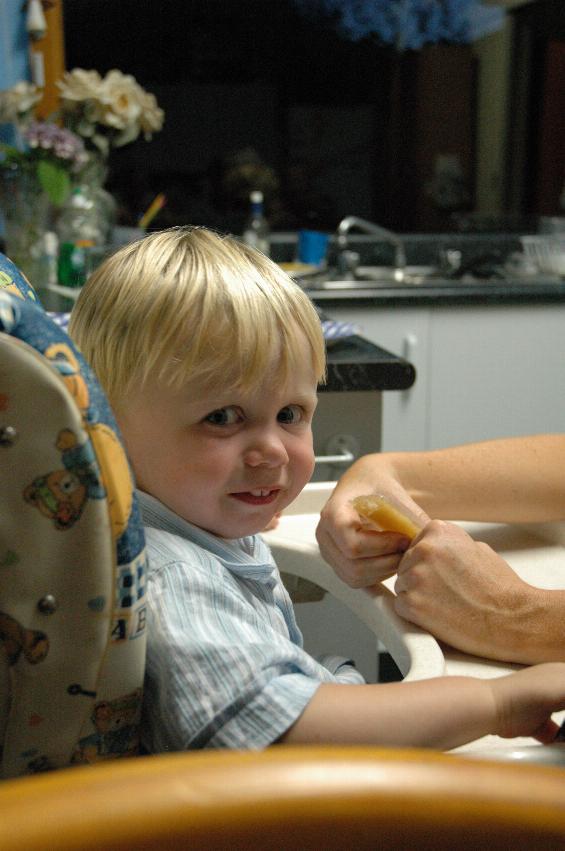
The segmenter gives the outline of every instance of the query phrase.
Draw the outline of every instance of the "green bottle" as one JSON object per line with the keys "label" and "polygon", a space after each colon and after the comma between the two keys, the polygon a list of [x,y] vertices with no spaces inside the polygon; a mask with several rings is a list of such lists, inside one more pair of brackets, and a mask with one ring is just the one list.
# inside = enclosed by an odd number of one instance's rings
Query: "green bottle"
{"label": "green bottle", "polygon": [[75,188],[64,206],[58,223],[59,251],[57,271],[58,283],[63,286],[75,288],[81,287],[94,267],[94,261],[100,253],[98,247],[104,243],[99,212],[94,201],[89,195],[86,187],[79,186]]}

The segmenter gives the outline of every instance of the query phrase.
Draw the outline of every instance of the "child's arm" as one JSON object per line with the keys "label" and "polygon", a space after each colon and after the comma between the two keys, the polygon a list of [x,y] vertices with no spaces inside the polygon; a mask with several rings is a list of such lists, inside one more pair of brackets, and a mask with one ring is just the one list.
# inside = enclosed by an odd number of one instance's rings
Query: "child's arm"
{"label": "child's arm", "polygon": [[279,741],[289,744],[364,744],[429,747],[447,750],[489,734],[510,738],[516,736],[532,736],[545,743],[553,741],[559,726],[550,719],[551,713],[565,708],[565,663],[548,663],[494,679],[481,679],[462,677],[445,677],[415,682],[357,686],[322,684],[300,717]]}

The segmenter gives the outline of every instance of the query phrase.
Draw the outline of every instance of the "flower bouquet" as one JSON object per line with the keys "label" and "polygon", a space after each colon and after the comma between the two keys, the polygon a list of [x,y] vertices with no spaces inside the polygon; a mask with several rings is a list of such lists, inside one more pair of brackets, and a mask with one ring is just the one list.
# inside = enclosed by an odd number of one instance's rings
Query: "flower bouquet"
{"label": "flower bouquet", "polygon": [[72,173],[77,174],[87,161],[88,157],[83,140],[73,132],[50,122],[39,122],[32,120],[33,108],[42,95],[34,85],[21,81],[11,89],[0,92],[0,123],[13,123],[16,136],[16,145],[0,144],[0,170],[8,181],[14,180],[18,174],[23,174],[30,179],[37,178],[40,190],[45,192],[50,202],[57,206],[62,205],[70,190]]}
{"label": "flower bouquet", "polygon": [[132,76],[113,69],[103,77],[96,71],[77,68],[64,74],[62,79],[56,83],[60,93],[59,109],[46,122],[33,122],[33,108],[42,97],[41,91],[33,84],[21,81],[11,88],[0,92],[0,123],[13,123],[16,134],[16,145],[0,144],[0,170],[13,170],[15,166],[35,172],[42,188],[56,206],[64,201],[70,190],[72,176],[77,175],[93,159],[101,156],[106,159],[111,147],[120,147],[134,141],[142,134],[147,141],[162,128],[164,116],[153,95],[145,91]]}
{"label": "flower bouquet", "polygon": [[57,85],[59,92],[59,115],[64,126],[83,139],[89,158],[80,175],[80,183],[98,213],[100,237],[97,242],[107,243],[116,217],[116,205],[114,199],[103,187],[107,172],[107,159],[111,148],[118,148],[133,142],[141,136],[147,141],[163,127],[164,113],[157,103],[155,96],[145,91],[131,75],[127,75],[118,70],[111,70],[103,77],[96,71],[77,68],[65,73]]}
{"label": "flower bouquet", "polygon": [[60,93],[60,113],[64,124],[84,139],[88,145],[106,156],[110,147],[120,147],[136,140],[142,132],[145,140],[151,140],[152,134],[162,128],[164,117],[163,110],[158,107],[155,97],[143,89],[131,75],[126,75],[117,70],[110,70],[103,79],[96,71],[77,68],[64,74],[62,80],[57,83]]}
{"label": "flower bouquet", "polygon": [[43,252],[42,239],[45,231],[53,226],[55,211],[63,205],[74,185],[91,184],[101,218],[111,219],[114,201],[102,187],[106,172],[106,162],[110,149],[131,143],[141,135],[147,140],[163,126],[164,114],[153,95],[145,91],[132,76],[113,69],[103,77],[96,71],[77,68],[66,73],[56,84],[60,94],[58,109],[44,121],[33,121],[33,112],[43,93],[33,84],[21,81],[9,89],[0,92],[0,122],[14,125],[15,144],[0,143],[0,211],[4,214],[6,249],[17,264],[25,268]]}

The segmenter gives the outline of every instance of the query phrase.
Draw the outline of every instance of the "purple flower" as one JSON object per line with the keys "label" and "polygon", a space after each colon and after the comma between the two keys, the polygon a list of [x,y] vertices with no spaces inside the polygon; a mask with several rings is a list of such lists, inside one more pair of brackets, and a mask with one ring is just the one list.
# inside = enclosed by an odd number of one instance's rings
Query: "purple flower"
{"label": "purple flower", "polygon": [[69,130],[47,122],[31,122],[23,133],[23,137],[32,150],[39,149],[52,152],[55,157],[67,161],[76,167],[84,164],[86,155],[84,144],[81,138]]}

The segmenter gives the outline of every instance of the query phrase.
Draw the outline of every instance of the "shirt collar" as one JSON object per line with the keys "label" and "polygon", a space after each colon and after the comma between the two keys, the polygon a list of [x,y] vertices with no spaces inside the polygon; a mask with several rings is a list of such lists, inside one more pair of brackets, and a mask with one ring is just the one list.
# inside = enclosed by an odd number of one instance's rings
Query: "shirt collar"
{"label": "shirt collar", "polygon": [[198,527],[183,519],[153,496],[138,489],[137,493],[144,525],[177,535],[214,554],[225,566],[231,572],[243,578],[255,580],[270,585],[274,584],[275,579],[273,575],[276,569],[270,550],[261,538],[257,535],[236,539],[227,539],[219,537]]}

